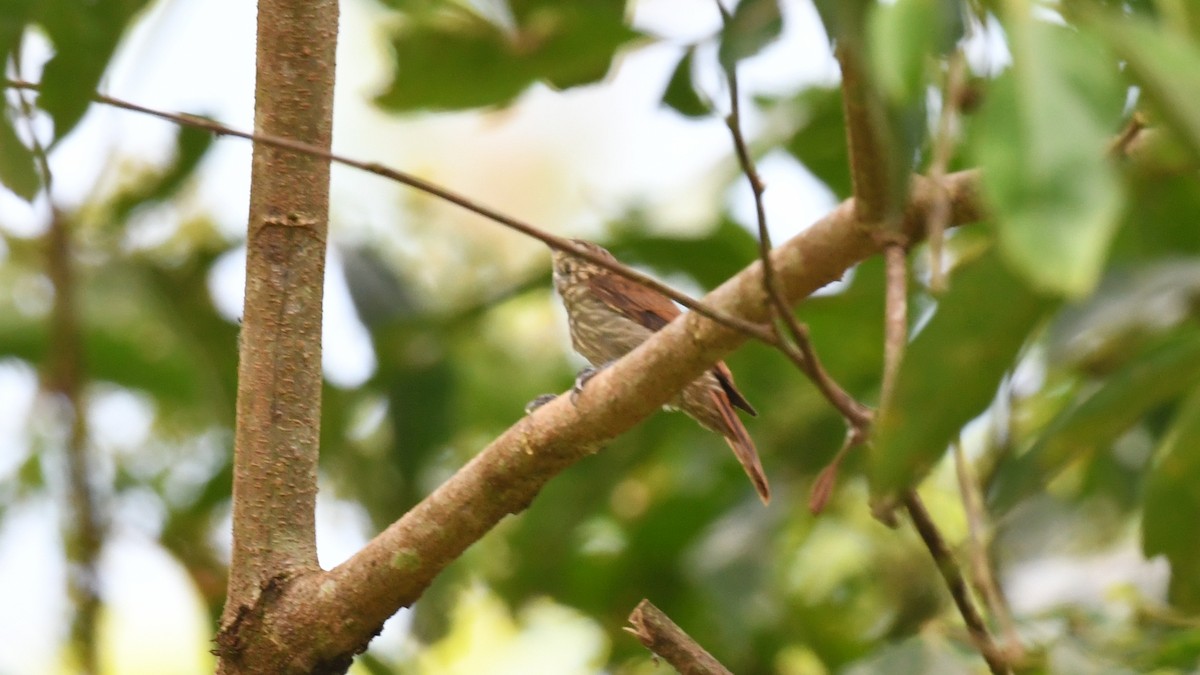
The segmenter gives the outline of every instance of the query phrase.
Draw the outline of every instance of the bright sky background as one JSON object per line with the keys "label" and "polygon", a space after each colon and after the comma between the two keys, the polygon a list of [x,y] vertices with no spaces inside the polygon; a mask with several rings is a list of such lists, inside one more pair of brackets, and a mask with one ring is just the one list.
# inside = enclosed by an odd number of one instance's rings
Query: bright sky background
{"label": "bright sky background", "polygon": [[[419,173],[499,209],[549,228],[588,235],[633,201],[644,203],[664,229],[693,230],[716,201],[728,200],[743,223],[752,221],[752,203],[744,185],[725,195],[715,187],[730,145],[722,120],[691,121],[657,105],[681,45],[716,33],[720,20],[712,4],[687,0],[642,0],[637,6],[637,26],[671,41],[627,52],[607,83],[562,94],[534,87],[511,112],[399,118],[382,114],[367,103],[388,78],[386,14],[369,0],[347,0],[342,7],[334,150]],[[206,114],[239,129],[252,129],[255,7],[239,0],[166,0],[155,5],[126,41],[104,84],[104,93],[155,108]],[[107,623],[116,667],[121,673],[205,673],[210,627],[182,569],[154,544],[153,518],[140,517],[136,498],[114,505],[121,516],[103,559],[104,589],[113,619]],[[57,504],[46,498],[22,501],[4,517],[0,540],[0,634],[19,649],[0,649],[0,673],[56,673],[67,613]],[[95,187],[117,177],[103,174],[111,153],[142,161],[165,161],[174,131],[167,123],[95,105],[83,124],[52,156],[56,200],[68,207],[84,202]],[[809,1],[784,0],[787,34],[739,72],[746,92],[784,92],[804,84],[836,82],[836,67]],[[354,241],[372,233],[393,231],[416,196],[376,177],[334,167],[332,200],[334,240]],[[244,231],[248,205],[250,144],[221,139],[206,162],[186,208],[214,215],[223,231],[235,237]],[[791,158],[774,154],[761,161],[773,238],[780,242],[829,211],[834,197]],[[357,323],[333,255],[327,296],[324,369],[334,383],[352,387],[368,377],[374,364],[365,334]],[[35,373],[26,367],[0,363],[0,482],[31,453],[28,419],[34,410]],[[110,452],[133,451],[149,434],[149,409],[132,394],[111,393],[98,397],[90,409],[97,446]],[[325,498],[320,501],[318,535],[322,563],[329,567],[348,556],[371,534],[357,508]],[[520,261],[545,253],[515,234],[444,210],[435,221]],[[220,309],[232,319],[241,313],[243,258],[234,254],[219,262],[211,281]],[[23,234],[35,234],[45,220],[45,203],[30,207],[5,193],[0,200],[6,223]],[[165,208],[144,215],[134,231],[147,242],[166,235],[184,215]],[[29,39],[25,64],[41,63],[47,56],[45,45]],[[392,625],[380,640],[397,646],[403,641],[402,625]],[[433,245],[425,254],[433,265],[449,254]],[[994,40],[983,39],[976,53],[995,54]],[[762,121],[749,116],[751,136]],[[719,83],[701,80],[718,95]]]}

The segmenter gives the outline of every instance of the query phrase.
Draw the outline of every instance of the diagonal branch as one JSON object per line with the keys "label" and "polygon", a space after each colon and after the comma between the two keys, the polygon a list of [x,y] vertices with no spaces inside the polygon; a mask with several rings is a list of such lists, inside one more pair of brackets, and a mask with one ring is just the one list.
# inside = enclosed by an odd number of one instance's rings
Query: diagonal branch
{"label": "diagonal branch", "polygon": [[[268,638],[258,641],[260,663],[288,664],[286,672],[305,672],[342,665],[363,649],[389,616],[416,601],[437,574],[508,514],[523,511],[549,479],[650,415],[748,337],[775,336],[760,323],[770,319],[761,260],[734,276],[700,303],[684,304],[697,311],[686,313],[592,380],[575,405],[564,396],[538,409],[492,442],[471,462],[342,565],[330,571],[292,568],[292,574],[264,580],[259,603],[228,615],[217,644],[225,655],[236,655],[243,647],[237,628],[252,624]],[[804,232],[770,253],[770,266],[778,273],[779,289],[789,307],[841,276],[854,265],[882,250],[882,243],[850,199]],[[353,166],[429,192],[559,248],[571,247],[566,241],[479,206],[443,188],[381,166],[339,157],[321,148],[275,136],[238,133],[201,118],[163,113],[104,97],[102,102],[219,133],[247,138],[260,144]],[[973,222],[983,217],[976,170],[950,174],[936,188],[929,179],[914,176],[908,209],[895,223],[904,236],[919,237],[939,189],[945,192],[950,209],[949,226]],[[612,270],[640,283],[645,283],[622,268]],[[665,293],[678,301],[678,294],[665,288]],[[318,634],[325,636],[319,643],[310,638]],[[13,83],[17,87],[32,88],[36,85]]]}
{"label": "diagonal branch", "polygon": [[[896,194],[893,189],[899,176],[893,175],[897,162],[887,137],[883,106],[871,85],[863,64],[861,42],[851,39],[838,47],[837,56],[842,72],[842,90],[855,199],[859,204],[859,217],[871,226],[884,251],[886,264],[884,370],[882,380],[880,408],[887,408],[894,393],[907,340],[907,246],[912,239],[897,220]],[[936,526],[913,488],[903,494],[903,503],[938,568],[979,652],[993,673],[1006,673],[1011,671],[1000,654],[967,589],[960,569],[947,548]],[[940,241],[944,223],[949,225],[949,200],[936,192],[938,176],[928,182],[936,187],[933,203],[923,215],[926,225],[936,220],[934,236]],[[842,452],[821,476],[834,473]],[[879,515],[887,522],[892,518],[890,511]],[[830,479],[817,485],[828,485]]]}
{"label": "diagonal branch", "polygon": [[959,487],[967,526],[967,553],[975,587],[984,605],[997,622],[1004,637],[1003,653],[1008,656],[1007,661],[1011,663],[1020,663],[1024,661],[1025,655],[1008,603],[997,582],[988,551],[987,516],[978,481],[963,450],[961,442],[955,441],[952,448]]}
{"label": "diagonal branch", "polygon": [[972,599],[961,570],[925,507],[915,491],[910,490],[903,495],[903,501],[916,529],[920,535],[946,584],[965,623],[972,641],[994,675],[1012,674],[1005,655],[998,649]]}
{"label": "diagonal branch", "polygon": [[[842,415],[852,429],[851,438],[865,438],[872,416],[870,409],[856,400],[830,376],[817,357],[806,327],[799,322],[783,295],[778,277],[771,260],[770,252],[773,247],[767,223],[764,199],[765,186],[758,172],[742,130],[738,78],[735,65],[726,69],[730,100],[730,112],[725,121],[731,135],[737,157],[753,194],[756,211],[759,257],[763,270],[763,285],[770,304],[772,319],[787,326],[792,342],[780,338],[776,332],[776,346],[814,383],[822,394]],[[731,17],[719,0],[717,5],[726,26]]]}
{"label": "diagonal branch", "polygon": [[664,613],[647,599],[643,599],[629,616],[630,627],[625,629],[635,636],[649,650],[666,661],[682,675],[731,675],[730,671],[685,632]]}
{"label": "diagonal branch", "polygon": [[[506,516],[526,508],[544,484],[568,466],[594,453],[600,445],[632,428],[745,340],[745,335],[690,312],[666,326],[625,357],[595,376],[573,405],[567,396],[551,401],[500,435],[455,475],[338,568],[298,579],[284,594],[296,599],[281,606],[294,608],[288,616],[277,616],[272,624],[289,629],[276,637],[281,648],[310,650],[304,655],[292,652],[298,663],[323,661],[335,653],[352,653],[364,647],[377,629],[398,608],[413,604],[440,571]],[[878,242],[855,216],[854,202],[848,201],[814,225],[771,253],[787,301],[793,305],[881,249]],[[708,305],[751,321],[763,321],[769,313],[762,290],[762,266],[755,262],[705,298]],[[954,225],[978,220],[981,214],[977,190],[978,172],[971,171],[948,175],[944,187],[951,198]],[[926,179],[917,178],[909,216],[902,224],[915,237],[936,192]],[[320,645],[296,643],[294,637],[316,629],[318,624],[329,640]]]}
{"label": "diagonal branch", "polygon": [[[777,340],[769,327],[749,322],[711,308],[685,294],[633,269],[573,245],[569,240],[481,204],[449,189],[405,172],[373,162],[366,162],[331,152],[328,148],[268,133],[252,133],[238,130],[201,116],[165,112],[97,93],[93,100],[110,106],[155,117],[180,125],[204,130],[219,136],[241,138],[262,145],[285,150],[355,168],[408,186],[436,197],[540,241],[555,249],[565,250],[639,284],[657,291],[686,307],[719,323],[769,344],[775,345]],[[7,86],[19,89],[38,89],[40,84],[21,81],[9,80]]]}

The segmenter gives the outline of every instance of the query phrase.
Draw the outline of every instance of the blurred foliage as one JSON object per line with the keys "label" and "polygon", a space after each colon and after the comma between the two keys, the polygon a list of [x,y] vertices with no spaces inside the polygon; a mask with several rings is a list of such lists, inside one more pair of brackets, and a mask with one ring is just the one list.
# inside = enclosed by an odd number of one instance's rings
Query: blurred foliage
{"label": "blurred foliage", "polygon": [[[570,87],[597,81],[606,74],[616,49],[638,36],[625,22],[625,0],[600,0],[562,3],[555,0],[511,0],[492,17],[478,13],[464,3],[448,2],[409,3],[392,44],[397,64],[395,80],[376,101],[387,110],[447,110],[507,104],[533,82],[540,80],[557,87]],[[470,83],[462,81],[463,73],[473,74]]]}
{"label": "blurred foliage", "polygon": [[[963,426],[986,410],[1005,374],[1013,368],[1018,352],[1053,304],[1020,283],[989,250],[973,260],[964,260],[963,270],[952,279],[950,289],[939,299],[937,311],[909,347],[901,368],[892,404],[884,408],[876,423],[871,479],[877,497],[894,500],[899,491],[918,483],[957,438]],[[972,376],[958,380],[955,387],[946,387],[960,373],[969,371]],[[938,414],[927,414],[933,408]]]}
{"label": "blurred foliage", "polygon": [[1055,27],[1018,13],[1008,25],[1020,50],[1015,51],[1013,67],[991,85],[978,122],[990,131],[979,138],[974,147],[980,164],[989,168],[982,181],[990,203],[996,211],[999,242],[1009,261],[1040,289],[1078,298],[1092,290],[1100,278],[1123,201],[1115,169],[1107,162],[1097,161],[1120,126],[1125,93],[1117,85],[1118,64],[1111,57],[1102,59],[1101,45],[1088,34]]}
{"label": "blurred foliage", "polygon": [[[924,284],[925,249],[916,248],[909,297],[913,336],[894,405],[881,413],[876,446],[850,456],[830,509],[816,519],[804,507],[813,478],[840,446],[845,427],[820,397],[776,352],[751,343],[728,360],[759,417],[749,423],[777,497],[763,510],[721,441],[679,415],[657,415],[551,482],[525,513],[506,521],[443,574],[414,608],[411,649],[400,655],[373,650],[363,662],[373,672],[480,672],[479,652],[519,659],[542,641],[588,639],[577,664],[547,667],[630,673],[657,672],[642,647],[619,631],[632,607],[648,596],[737,673],[977,672],[982,668],[922,546],[908,529],[889,530],[868,515],[868,483],[886,493],[919,485],[962,561],[971,557],[947,446],[960,439],[982,483],[990,525],[979,532],[1013,601],[1031,672],[1186,672],[1200,667],[1200,462],[1198,458],[1200,245],[1200,98],[1200,11],[1184,0],[1070,0],[1032,10],[1026,2],[903,0],[893,3],[818,3],[830,34],[866,45],[872,85],[909,138],[898,162],[920,171],[928,166],[930,99],[943,105],[945,58],[963,35],[1004,40],[1013,64],[994,72],[973,62],[972,83],[983,107],[965,109],[955,166],[981,165],[990,220],[948,235],[949,288],[936,296]],[[188,571],[215,618],[223,601],[225,556],[214,533],[227,525],[238,328],[213,303],[210,279],[219,261],[240,247],[201,218],[184,219],[162,242],[134,245],[128,235],[140,218],[177,204],[204,163],[211,138],[184,130],[171,161],[131,172],[72,213],[88,389],[136,391],[153,409],[154,427],[146,446],[116,455],[104,489],[112,500],[149,492],[160,502],[149,529]],[[569,387],[576,368],[550,288],[548,261],[521,276],[482,283],[472,301],[452,304],[413,291],[418,271],[389,264],[378,241],[342,250],[350,291],[376,357],[374,374],[357,388],[325,387],[321,462],[325,494],[360,505],[376,530],[389,524],[522,415],[527,400]],[[537,81],[564,89],[600,81],[623,50],[672,39],[644,35],[630,25],[628,4],[617,0],[391,1],[395,71],[377,105],[394,112],[504,107]],[[114,50],[143,3],[0,0],[0,51],[9,58],[27,28],[42,30],[56,48],[36,104],[52,116],[55,142],[79,122]],[[874,258],[798,309],[829,372],[860,400],[876,403],[882,364],[883,268]],[[710,289],[755,260],[755,239],[723,209],[687,236],[660,226],[630,205],[630,218],[607,229],[603,241],[618,257],[674,280]],[[816,84],[749,100],[770,121],[753,152],[786,151],[841,199],[851,194],[841,91]],[[766,50],[795,16],[772,0],[732,4],[729,26],[681,49],[664,85],[662,105],[695,121],[721,110],[697,84]],[[0,279],[0,357],[38,366],[47,359],[48,299],[44,242],[5,234]],[[1164,556],[1170,583],[1108,588],[1041,579],[1038,563],[1081,565],[1107,551],[1136,549],[1138,539],[1146,556]],[[10,89],[0,127],[0,182],[27,200],[40,186],[21,110]],[[55,485],[56,463],[32,451],[0,479],[0,512]],[[1137,112],[1151,123],[1134,155],[1111,154],[1108,145]],[[546,622],[575,624],[576,631],[540,633]],[[1147,576],[1144,567],[1115,572],[1120,579]]]}

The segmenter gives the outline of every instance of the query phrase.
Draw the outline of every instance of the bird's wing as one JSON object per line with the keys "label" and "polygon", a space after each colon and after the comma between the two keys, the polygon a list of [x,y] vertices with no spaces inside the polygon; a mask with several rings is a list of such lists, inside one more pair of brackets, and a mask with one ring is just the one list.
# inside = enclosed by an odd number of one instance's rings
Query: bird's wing
{"label": "bird's wing", "polygon": [[[678,307],[664,295],[615,275],[607,274],[592,276],[588,281],[595,295],[613,310],[654,331],[660,330],[682,313]],[[737,389],[730,370],[723,362],[717,362],[713,372],[733,406],[741,409],[753,416],[757,415],[755,410]]]}
{"label": "bird's wing", "polygon": [[594,293],[609,307],[633,321],[647,327],[653,331],[657,331],[668,324],[681,313],[674,303],[662,294],[612,274],[594,275],[587,281]]}
{"label": "bird's wing", "polygon": [[731,371],[723,361],[716,364],[713,371],[721,387],[729,399],[732,405],[743,410],[752,416],[756,416],[757,412],[738,390],[735,385]]}

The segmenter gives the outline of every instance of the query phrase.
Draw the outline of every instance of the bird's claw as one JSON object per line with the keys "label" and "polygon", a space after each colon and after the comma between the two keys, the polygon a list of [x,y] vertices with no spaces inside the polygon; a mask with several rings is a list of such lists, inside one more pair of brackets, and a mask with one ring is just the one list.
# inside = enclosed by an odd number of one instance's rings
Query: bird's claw
{"label": "bird's claw", "polygon": [[576,377],[571,393],[571,401],[573,405],[577,405],[578,398],[587,382],[595,376],[599,371],[595,367],[589,366],[581,370]]}
{"label": "bird's claw", "polygon": [[577,404],[578,397],[587,383],[600,372],[613,363],[611,361],[598,367],[588,366],[580,371],[577,376],[571,394],[571,400],[573,404]]}
{"label": "bird's claw", "polygon": [[526,415],[531,414],[539,408],[557,398],[557,394],[547,393],[538,396],[525,405],[524,411]]}

